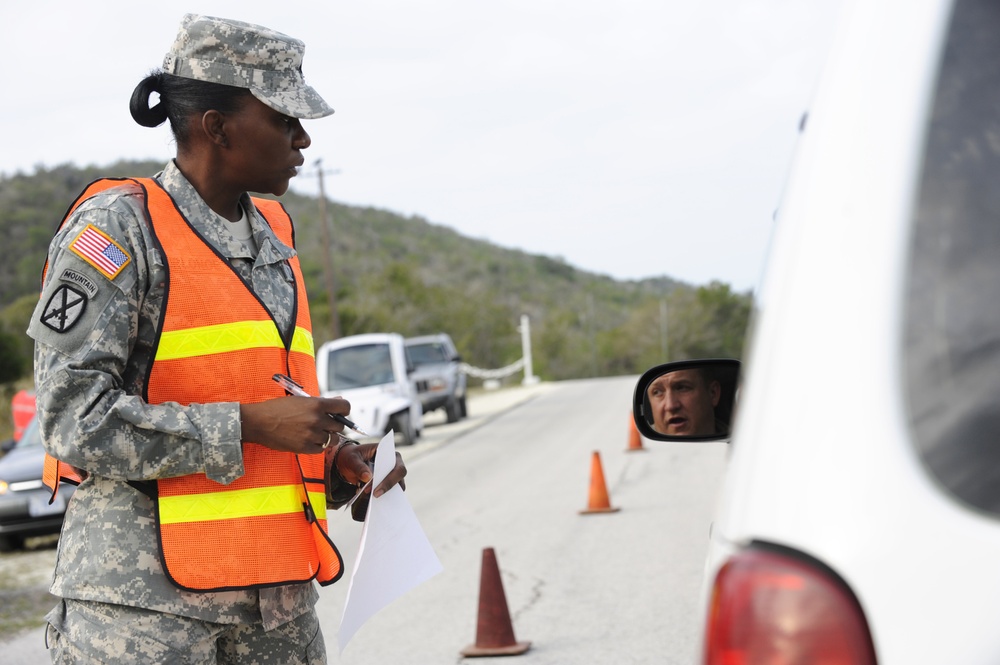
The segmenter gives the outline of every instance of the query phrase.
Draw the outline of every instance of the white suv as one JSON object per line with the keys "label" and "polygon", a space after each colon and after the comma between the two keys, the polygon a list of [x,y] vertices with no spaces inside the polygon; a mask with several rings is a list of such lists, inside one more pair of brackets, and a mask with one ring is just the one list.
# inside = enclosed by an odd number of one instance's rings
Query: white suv
{"label": "white suv", "polygon": [[[1000,208],[1000,3],[996,0],[864,0],[853,5],[804,128],[758,299],[736,410],[730,458],[706,566],[703,663],[902,665],[1000,664]],[[670,369],[663,366],[641,380],[634,402],[641,421],[643,392],[652,377]]]}

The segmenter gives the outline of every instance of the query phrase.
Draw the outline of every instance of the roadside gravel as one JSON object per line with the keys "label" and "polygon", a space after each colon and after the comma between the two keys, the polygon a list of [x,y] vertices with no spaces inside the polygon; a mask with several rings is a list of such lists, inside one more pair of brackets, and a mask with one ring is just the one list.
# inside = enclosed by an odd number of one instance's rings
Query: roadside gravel
{"label": "roadside gravel", "polygon": [[23,631],[44,626],[43,616],[56,604],[56,599],[47,592],[55,564],[57,535],[45,537],[28,539],[25,550],[0,554],[0,643],[7,641]]}

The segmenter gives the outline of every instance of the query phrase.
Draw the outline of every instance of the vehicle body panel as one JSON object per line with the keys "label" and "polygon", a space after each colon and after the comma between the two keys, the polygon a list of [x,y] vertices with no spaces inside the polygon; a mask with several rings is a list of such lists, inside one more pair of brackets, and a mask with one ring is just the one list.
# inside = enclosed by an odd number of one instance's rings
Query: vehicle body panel
{"label": "vehicle body panel", "polygon": [[837,573],[857,596],[869,623],[879,663],[990,663],[1000,661],[1000,641],[993,625],[1000,612],[1000,566],[1000,522],[956,502],[927,474],[910,441],[901,365],[902,309],[910,223],[931,96],[951,4],[946,0],[853,4],[836,44],[797,151],[754,318],[728,468],[707,563],[703,607],[707,609],[712,581],[726,558],[754,542],[777,544],[814,558]]}

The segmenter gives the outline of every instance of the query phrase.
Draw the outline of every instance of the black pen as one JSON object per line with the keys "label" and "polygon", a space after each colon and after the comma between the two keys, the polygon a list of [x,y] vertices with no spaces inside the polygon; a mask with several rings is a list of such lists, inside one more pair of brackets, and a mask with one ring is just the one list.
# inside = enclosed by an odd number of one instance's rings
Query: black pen
{"label": "black pen", "polygon": [[[273,375],[272,379],[280,385],[289,393],[293,395],[305,397],[312,397],[296,382],[286,375],[278,373]],[[366,432],[348,418],[340,414],[336,414],[328,413],[327,415],[339,423],[355,431],[364,436],[371,436]]]}

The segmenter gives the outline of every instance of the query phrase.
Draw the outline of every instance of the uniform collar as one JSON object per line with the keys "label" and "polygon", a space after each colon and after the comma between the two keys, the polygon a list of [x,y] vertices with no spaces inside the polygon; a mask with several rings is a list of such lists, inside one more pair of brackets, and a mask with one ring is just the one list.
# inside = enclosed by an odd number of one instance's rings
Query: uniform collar
{"label": "uniform collar", "polygon": [[[181,213],[190,223],[195,230],[217,249],[231,259],[231,235],[223,232],[219,225],[222,223],[193,186],[180,171],[172,159],[155,178],[174,200]],[[289,259],[296,255],[295,250],[280,241],[255,207],[249,195],[245,193],[241,195],[240,202],[249,218],[255,241],[259,249],[259,256],[268,263]]]}

